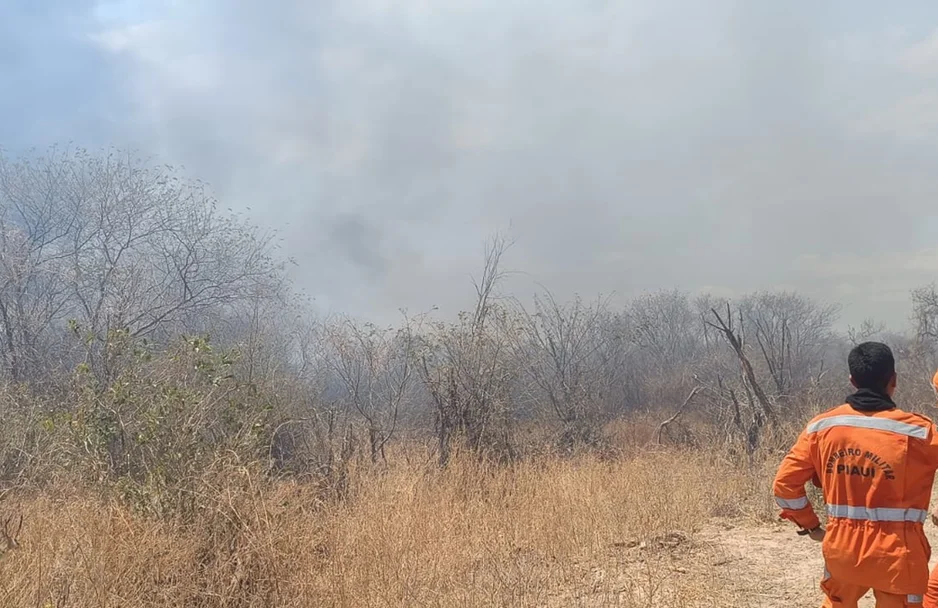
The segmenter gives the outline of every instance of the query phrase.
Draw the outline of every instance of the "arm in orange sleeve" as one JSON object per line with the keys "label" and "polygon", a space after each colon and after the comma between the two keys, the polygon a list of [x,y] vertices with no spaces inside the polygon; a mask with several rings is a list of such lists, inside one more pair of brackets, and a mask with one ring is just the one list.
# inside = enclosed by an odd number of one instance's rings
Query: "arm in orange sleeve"
{"label": "arm in orange sleeve", "polygon": [[790,520],[804,529],[810,530],[818,527],[820,522],[807,497],[805,486],[809,481],[820,487],[820,480],[811,458],[811,451],[810,440],[806,434],[802,433],[783,461],[777,473],[774,483],[774,493],[776,502],[781,509],[781,518]]}

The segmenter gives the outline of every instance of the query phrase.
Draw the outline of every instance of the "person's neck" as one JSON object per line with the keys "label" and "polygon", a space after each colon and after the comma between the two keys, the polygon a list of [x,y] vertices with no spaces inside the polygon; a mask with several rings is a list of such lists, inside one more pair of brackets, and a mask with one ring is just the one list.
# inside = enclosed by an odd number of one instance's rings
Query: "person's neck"
{"label": "person's neck", "polygon": [[856,392],[846,398],[846,402],[855,410],[866,412],[886,411],[895,408],[896,405],[887,391],[879,391],[874,389],[864,388],[859,388]]}

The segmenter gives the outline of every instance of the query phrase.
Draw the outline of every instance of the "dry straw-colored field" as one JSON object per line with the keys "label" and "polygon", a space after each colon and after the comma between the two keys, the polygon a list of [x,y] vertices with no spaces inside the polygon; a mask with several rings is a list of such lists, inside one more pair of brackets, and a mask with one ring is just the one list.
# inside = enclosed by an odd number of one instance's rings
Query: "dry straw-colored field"
{"label": "dry straw-colored field", "polygon": [[33,493],[25,489],[12,493],[2,505],[6,515],[22,514],[24,522],[17,544],[0,561],[0,606],[46,607],[207,606],[218,607],[523,606],[648,606],[677,607],[731,605],[746,591],[731,577],[721,582],[716,570],[739,567],[716,531],[744,530],[769,525],[774,515],[769,496],[771,466],[742,466],[711,450],[673,451],[655,448],[604,458],[592,454],[564,459],[545,457],[507,466],[488,466],[463,456],[442,472],[416,452],[398,454],[388,472],[353,471],[349,493],[341,501],[327,498],[309,486],[294,482],[263,482],[251,467],[230,467],[206,480],[199,518],[184,525],[147,519],[86,489],[65,484]]}

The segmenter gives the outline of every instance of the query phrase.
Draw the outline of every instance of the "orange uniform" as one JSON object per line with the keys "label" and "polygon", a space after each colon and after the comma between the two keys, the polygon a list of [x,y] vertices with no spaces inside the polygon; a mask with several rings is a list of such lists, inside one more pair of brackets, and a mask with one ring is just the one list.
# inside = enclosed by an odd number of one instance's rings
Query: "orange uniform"
{"label": "orange uniform", "polygon": [[774,493],[783,517],[808,530],[818,527],[819,521],[806,496],[805,483],[820,479],[829,524],[821,547],[826,564],[821,586],[826,596],[824,607],[857,607],[857,601],[871,589],[876,593],[878,607],[922,606],[929,580],[928,566],[931,550],[923,530],[938,462],[938,433],[929,418],[897,409],[891,399],[873,391],[860,390],[843,405],[818,416],[810,422],[782,463],[775,480]]}

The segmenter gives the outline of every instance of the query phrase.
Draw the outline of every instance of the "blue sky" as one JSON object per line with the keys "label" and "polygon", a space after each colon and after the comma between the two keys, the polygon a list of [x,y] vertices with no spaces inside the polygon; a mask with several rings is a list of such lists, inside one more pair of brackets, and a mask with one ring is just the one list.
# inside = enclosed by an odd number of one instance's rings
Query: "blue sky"
{"label": "blue sky", "polygon": [[259,223],[282,230],[285,252],[297,259],[296,281],[324,307],[389,321],[399,308],[452,310],[467,304],[485,236],[510,225],[516,243],[505,263],[520,271],[510,287],[524,296],[542,282],[561,295],[617,292],[623,298],[648,289],[679,287],[730,295],[757,289],[784,288],[843,303],[849,323],[870,315],[900,325],[908,316],[908,289],[936,280],[938,262],[938,4],[927,2],[756,3],[739,1],[485,0],[149,1],[39,0],[6,2],[0,8],[0,145],[12,152],[59,143],[133,148],[210,182],[225,205],[249,211]]}

